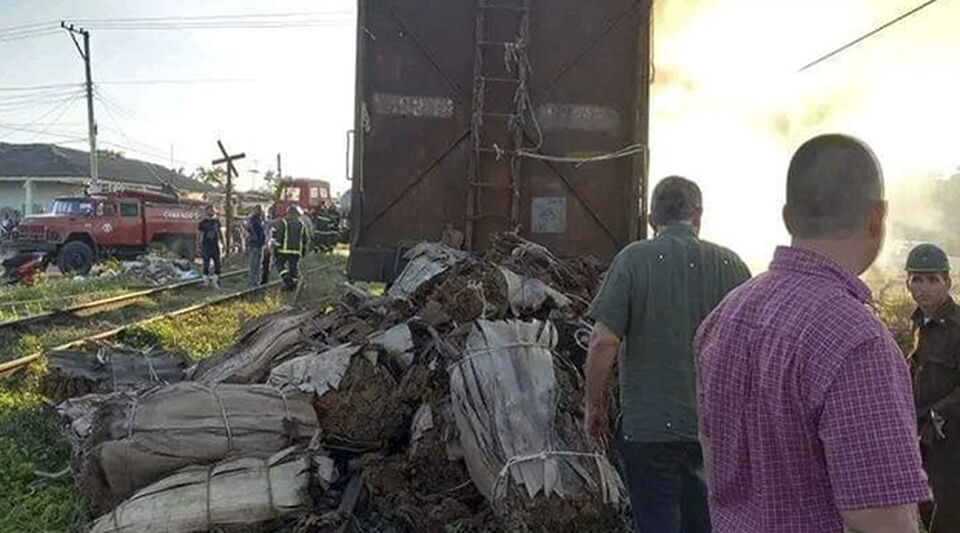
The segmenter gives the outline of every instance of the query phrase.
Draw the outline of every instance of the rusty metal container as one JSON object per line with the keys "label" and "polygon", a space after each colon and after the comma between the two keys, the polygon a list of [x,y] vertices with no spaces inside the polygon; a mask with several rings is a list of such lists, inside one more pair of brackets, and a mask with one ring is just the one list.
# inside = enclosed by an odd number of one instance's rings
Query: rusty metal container
{"label": "rusty metal container", "polygon": [[403,251],[420,240],[439,240],[446,229],[463,234],[466,249],[483,250],[494,232],[518,229],[521,235],[546,246],[559,256],[591,254],[608,260],[622,247],[645,234],[650,36],[651,0],[359,0],[355,131],[351,220],[353,229],[349,270],[352,279],[390,280],[401,268]]}

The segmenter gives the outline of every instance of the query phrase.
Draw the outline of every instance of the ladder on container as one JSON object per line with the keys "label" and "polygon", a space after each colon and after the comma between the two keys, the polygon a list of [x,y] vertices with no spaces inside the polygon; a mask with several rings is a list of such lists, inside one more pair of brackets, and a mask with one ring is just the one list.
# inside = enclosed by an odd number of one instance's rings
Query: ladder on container
{"label": "ladder on container", "polygon": [[[530,0],[492,0],[476,0],[475,52],[471,128],[473,151],[468,172],[467,203],[465,244],[468,250],[476,245],[476,222],[485,218],[508,218],[511,230],[519,226],[521,156],[519,152],[523,146],[524,128],[530,101],[527,85],[529,70],[527,51],[530,41],[531,13]],[[499,210],[484,211],[484,190],[498,185],[483,180],[488,165],[506,165],[511,200],[508,217],[504,217]],[[498,41],[489,39],[487,14],[495,11],[504,12],[513,17],[517,24],[516,39],[511,41]],[[490,75],[484,61],[484,51],[503,49],[503,59],[507,76]],[[488,87],[495,84],[508,84],[516,87],[509,102],[488,102]],[[484,131],[504,123],[508,141],[505,147],[490,142]]]}

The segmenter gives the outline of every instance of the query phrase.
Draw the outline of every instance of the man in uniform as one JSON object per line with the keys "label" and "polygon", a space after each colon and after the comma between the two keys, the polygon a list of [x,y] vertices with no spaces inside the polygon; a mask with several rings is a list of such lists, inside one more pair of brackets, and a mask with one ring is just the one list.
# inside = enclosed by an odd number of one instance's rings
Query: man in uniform
{"label": "man in uniform", "polygon": [[289,208],[284,217],[278,221],[274,228],[275,233],[277,265],[286,291],[295,289],[299,281],[299,262],[306,250],[309,237],[307,229],[300,218],[301,212],[300,208],[294,205]]}
{"label": "man in uniform", "polygon": [[914,394],[923,461],[934,495],[934,507],[920,508],[930,533],[951,533],[960,531],[960,310],[949,294],[951,286],[948,257],[941,249],[931,244],[921,244],[912,250],[907,259],[907,286],[918,307],[912,317],[916,343],[910,361],[914,384]]}

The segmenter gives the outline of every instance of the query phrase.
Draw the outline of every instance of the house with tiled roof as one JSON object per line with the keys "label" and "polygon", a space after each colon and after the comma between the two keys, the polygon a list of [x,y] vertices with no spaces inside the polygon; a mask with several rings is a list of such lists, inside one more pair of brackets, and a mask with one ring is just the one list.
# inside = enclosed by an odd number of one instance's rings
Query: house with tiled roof
{"label": "house with tiled roof", "polygon": [[[0,208],[11,208],[27,214],[48,212],[56,197],[81,195],[90,184],[89,152],[73,149],[51,144],[16,144],[0,143]],[[213,191],[210,186],[161,165],[124,157],[120,154],[101,151],[98,155],[98,166],[101,189],[175,190],[188,195],[197,195]]]}

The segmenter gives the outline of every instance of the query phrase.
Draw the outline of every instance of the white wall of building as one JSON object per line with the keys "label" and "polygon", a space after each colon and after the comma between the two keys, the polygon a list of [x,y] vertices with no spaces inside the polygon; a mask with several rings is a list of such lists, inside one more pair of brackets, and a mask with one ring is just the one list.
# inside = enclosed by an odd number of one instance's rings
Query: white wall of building
{"label": "white wall of building", "polygon": [[14,208],[22,213],[50,212],[54,199],[58,197],[84,194],[84,187],[82,183],[71,183],[40,181],[33,181],[32,207],[28,209],[26,205],[26,192],[23,180],[0,180],[0,207]]}

